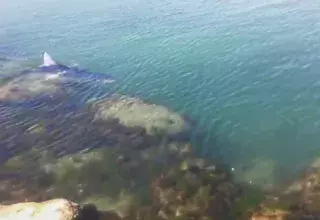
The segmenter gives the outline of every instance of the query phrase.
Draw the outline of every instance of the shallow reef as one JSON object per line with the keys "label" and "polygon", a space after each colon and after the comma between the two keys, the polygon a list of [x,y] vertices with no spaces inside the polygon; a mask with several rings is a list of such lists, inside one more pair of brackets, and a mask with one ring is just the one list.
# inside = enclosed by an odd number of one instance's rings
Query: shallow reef
{"label": "shallow reef", "polygon": [[[318,202],[319,162],[313,163],[300,179],[277,191],[265,191],[254,185],[235,181],[233,173],[229,166],[218,161],[201,158],[197,155],[193,146],[184,139],[174,139],[172,135],[181,132],[190,132],[191,125],[177,114],[164,107],[148,104],[139,99],[125,96],[114,95],[102,100],[89,102],[82,106],[68,106],[68,99],[57,98],[41,104],[38,109],[1,105],[2,147],[0,175],[0,194],[1,200],[0,215],[16,209],[10,206],[16,204],[26,208],[35,204],[47,204],[62,198],[76,205],[82,213],[64,219],[157,219],[161,220],[172,219],[207,219],[218,220],[231,219],[241,220],[250,219],[254,220],[282,219],[317,219],[319,212]],[[163,111],[149,121],[136,114],[147,114],[154,114]],[[171,119],[178,123],[161,123],[164,117]],[[157,132],[150,132],[149,126],[158,127]],[[116,114],[116,109],[128,108],[120,113]],[[132,121],[130,117],[130,111],[134,112]],[[54,216],[61,216],[60,212]]]}
{"label": "shallow reef", "polygon": [[[233,181],[228,167],[215,161],[207,161],[202,158],[197,158],[192,145],[184,139],[174,138],[177,133],[190,132],[191,126],[184,118],[164,107],[146,103],[138,99],[124,96],[111,96],[106,99],[88,103],[86,105],[66,108],[69,99],[57,99],[41,105],[35,109],[2,105],[3,116],[10,119],[1,118],[1,125],[4,129],[2,136],[3,144],[2,165],[0,171],[0,193],[3,205],[9,205],[13,203],[30,202],[41,202],[57,198],[65,198],[81,205],[92,204],[101,212],[113,213],[117,218],[144,219],[154,218],[163,219],[218,219],[229,218],[233,215],[230,211],[238,206],[236,202],[242,196],[241,189]],[[144,121],[143,115],[150,115],[149,120]],[[121,114],[116,114],[116,109],[122,108]]]}
{"label": "shallow reef", "polygon": [[[166,107],[145,102],[139,98],[116,94],[111,94],[101,99],[94,99],[84,102],[78,102],[70,94],[80,92],[70,87],[66,90],[60,88],[62,84],[45,81],[38,74],[18,76],[1,82],[0,88],[1,92],[0,99],[0,164],[0,218],[5,220],[16,219],[40,219],[47,218],[53,220],[92,220],[96,219],[150,220],[262,220],[320,219],[319,195],[320,173],[320,163],[317,159],[302,175],[300,179],[277,188],[260,188],[256,185],[237,181],[251,179],[272,185],[273,162],[266,159],[252,162],[253,166],[245,172],[234,173],[232,169],[221,161],[200,157],[188,139],[192,132],[194,123]],[[270,179],[261,179],[258,173],[269,173]],[[235,174],[243,177],[235,178]]]}

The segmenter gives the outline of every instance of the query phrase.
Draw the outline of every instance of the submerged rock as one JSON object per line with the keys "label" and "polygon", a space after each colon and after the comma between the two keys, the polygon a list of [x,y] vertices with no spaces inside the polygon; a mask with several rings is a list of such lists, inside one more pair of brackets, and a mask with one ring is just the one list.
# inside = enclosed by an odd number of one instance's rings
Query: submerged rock
{"label": "submerged rock", "polygon": [[[171,139],[167,136],[162,134],[154,135],[149,134],[145,127],[133,124],[126,125],[116,118],[98,119],[99,112],[103,106],[101,102],[108,102],[114,98],[107,98],[102,101],[95,104],[86,104],[89,106],[84,106],[75,104],[62,95],[49,100],[45,100],[34,108],[27,108],[0,103],[0,126],[2,131],[0,136],[2,147],[0,157],[0,163],[3,163],[7,158],[31,149],[35,146],[39,149],[45,150],[49,149],[59,156],[77,152],[85,149],[89,149],[105,147],[114,148],[130,148],[135,151],[129,153],[130,157],[137,154],[140,150],[145,156],[163,163],[167,160],[165,156],[158,157],[157,153],[168,156],[175,151],[180,154],[185,154],[181,151],[187,152],[188,148],[184,147],[180,148],[178,142],[185,143],[180,140]],[[135,120],[136,115],[128,113],[125,118],[129,120]],[[174,113],[172,117],[178,117],[177,121],[183,119]],[[172,134],[172,128],[167,131]],[[102,107],[100,108],[95,108],[97,105]],[[165,107],[158,106],[160,109]],[[158,151],[153,149],[159,148]]]}
{"label": "submerged rock", "polygon": [[42,219],[51,220],[77,220],[80,215],[80,206],[73,202],[69,201],[65,199],[55,199],[39,203],[32,202],[24,203],[19,203],[11,205],[0,205],[0,219],[7,220],[19,220],[17,219],[30,220]]}
{"label": "submerged rock", "polygon": [[[207,219],[217,220],[232,219],[239,208],[246,211],[250,202],[258,193],[246,191],[234,182],[226,166],[199,158],[195,158],[192,154],[176,154],[175,160],[168,163],[158,163],[152,159],[141,156],[133,159],[126,159],[125,153],[127,148],[121,149],[104,148],[86,152],[79,153],[57,158],[48,151],[46,152],[34,150],[11,159],[0,168],[0,175],[5,172],[21,175],[10,179],[0,180],[0,195],[2,199],[2,204],[8,204],[25,200],[39,202],[62,197],[72,200],[81,205],[94,204],[103,214],[100,220],[107,219],[156,219],[160,220],[169,219]],[[233,218],[238,220],[241,218]]]}
{"label": "submerged rock", "polygon": [[[33,201],[40,201],[57,197],[65,197],[81,204],[86,203],[94,203],[100,210],[107,211],[113,211],[123,217],[127,215],[140,204],[150,201],[149,189],[152,181],[155,178],[162,172],[185,157],[187,153],[180,154],[179,151],[171,151],[169,145],[166,152],[164,147],[153,146],[154,152],[158,158],[165,158],[164,162],[155,160],[151,153],[151,149],[147,151],[137,151],[125,145],[115,147],[101,148],[86,152],[82,152],[67,155],[57,158],[52,151],[33,148],[33,150],[18,155],[7,161],[0,169],[0,176],[6,177],[4,181],[0,181],[0,193],[3,203],[18,202],[25,199]],[[183,147],[183,143],[177,143],[176,148]],[[172,142],[170,146],[175,145]]]}
{"label": "submerged rock", "polygon": [[296,180],[289,184],[277,189],[273,192],[273,196],[266,197],[266,198],[261,204],[254,212],[251,219],[254,220],[267,220],[271,219],[288,220],[316,220],[320,219],[320,195],[319,191],[320,187],[320,164],[319,160],[315,160],[302,174],[300,178]]}
{"label": "submerged rock", "polygon": [[35,98],[39,96],[45,96],[45,94],[48,99],[51,96],[62,95],[64,92],[64,88],[62,87],[58,78],[51,79],[47,79],[45,74],[40,73],[31,73],[27,74],[23,74],[19,76],[11,77],[5,81],[0,87],[0,101],[22,101]]}
{"label": "submerged rock", "polygon": [[271,208],[262,207],[261,209],[253,213],[250,219],[251,220],[288,220],[289,214],[289,212],[279,209],[269,209]]}
{"label": "submerged rock", "polygon": [[232,181],[229,174],[225,168],[216,164],[208,163],[202,159],[190,158],[184,161],[180,164],[174,166],[154,180],[152,186],[152,194],[153,208],[158,211],[154,214],[161,219],[212,219],[216,220],[221,219],[229,219],[237,197],[241,195],[239,189]]}
{"label": "submerged rock", "polygon": [[307,214],[313,216],[317,216],[320,220],[320,163],[318,158],[304,171],[300,178],[292,183],[283,190],[284,191],[281,195],[281,200],[293,207],[295,212],[299,212],[305,215]]}
{"label": "submerged rock", "polygon": [[250,220],[316,220],[320,219],[320,215],[316,213],[309,212],[305,207],[288,207],[290,208],[280,207],[283,205],[280,203],[276,204],[278,205],[274,204],[271,206],[266,205],[266,206],[263,205],[255,209],[252,213]]}
{"label": "submerged rock", "polygon": [[58,198],[39,202],[24,202],[8,205],[0,205],[0,219],[5,220],[15,220],[19,219],[28,220],[45,220],[43,219],[52,220],[119,220],[121,219],[116,213],[112,212],[105,212],[97,209],[96,205],[90,204],[80,205],[72,201],[62,198]]}
{"label": "submerged rock", "polygon": [[181,133],[190,132],[190,124],[180,115],[176,113],[171,111],[167,108],[163,106],[152,104],[146,103],[139,99],[126,96],[121,96],[115,95],[109,98],[98,102],[93,105],[93,109],[97,112],[96,113],[95,119],[106,120],[117,120],[123,125],[127,127],[141,127],[145,129],[147,134],[152,135],[157,135],[176,136]]}

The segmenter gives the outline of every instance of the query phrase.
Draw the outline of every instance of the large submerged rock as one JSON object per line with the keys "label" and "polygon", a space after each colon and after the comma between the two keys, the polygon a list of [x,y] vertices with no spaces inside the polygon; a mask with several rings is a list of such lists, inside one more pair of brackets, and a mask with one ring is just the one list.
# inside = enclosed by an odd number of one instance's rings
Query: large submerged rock
{"label": "large submerged rock", "polygon": [[105,100],[100,101],[94,104],[93,107],[96,111],[95,119],[110,120],[117,120],[123,125],[127,127],[141,127],[145,129],[147,134],[152,135],[158,135],[177,136],[181,134],[189,132],[191,128],[189,123],[180,115],[174,112],[163,106],[147,103],[146,103],[139,99],[126,96],[115,95]]}

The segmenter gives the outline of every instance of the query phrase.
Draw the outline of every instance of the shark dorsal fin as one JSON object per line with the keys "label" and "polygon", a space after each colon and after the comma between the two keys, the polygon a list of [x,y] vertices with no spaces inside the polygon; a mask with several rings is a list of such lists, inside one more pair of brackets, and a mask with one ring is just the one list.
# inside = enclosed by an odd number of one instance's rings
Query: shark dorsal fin
{"label": "shark dorsal fin", "polygon": [[43,62],[42,66],[50,66],[57,65],[57,64],[46,51],[45,53],[44,51],[43,56]]}

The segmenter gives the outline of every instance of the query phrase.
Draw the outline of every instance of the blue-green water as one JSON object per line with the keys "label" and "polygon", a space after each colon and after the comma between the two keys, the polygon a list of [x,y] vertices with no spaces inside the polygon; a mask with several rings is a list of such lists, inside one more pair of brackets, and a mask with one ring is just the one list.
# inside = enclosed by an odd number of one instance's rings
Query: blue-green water
{"label": "blue-green water", "polygon": [[116,88],[119,92],[134,95],[160,104],[164,104],[196,120],[200,129],[206,132],[203,138],[202,153],[220,155],[237,168],[241,169],[240,163],[245,166],[256,158],[266,161],[275,160],[277,174],[292,173],[320,154],[320,0],[297,0],[225,0],[213,1],[152,0],[148,1],[126,0],[93,0],[89,1],[61,0],[17,0],[13,1],[5,0],[0,2],[0,45],[8,54],[13,49],[32,57],[39,57],[41,52],[45,50],[58,60],[70,64],[75,63],[92,70],[113,74],[119,80]]}

